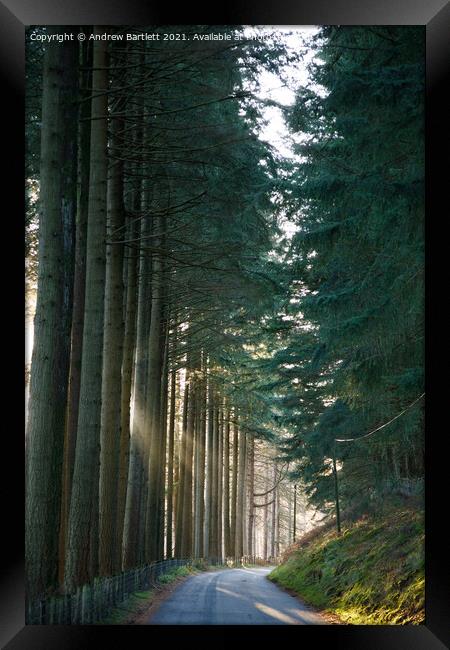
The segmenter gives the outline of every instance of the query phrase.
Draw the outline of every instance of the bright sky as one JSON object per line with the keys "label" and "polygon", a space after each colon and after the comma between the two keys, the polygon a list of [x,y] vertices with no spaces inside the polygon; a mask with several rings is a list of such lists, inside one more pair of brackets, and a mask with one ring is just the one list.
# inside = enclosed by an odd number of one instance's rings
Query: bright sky
{"label": "bright sky", "polygon": [[[251,27],[245,29],[244,33],[249,35],[257,33],[261,34],[275,32],[279,34],[280,39],[293,51],[303,53],[302,60],[295,65],[289,65],[284,70],[284,77],[288,79],[287,83],[283,82],[276,74],[265,71],[260,75],[261,90],[257,95],[263,99],[270,99],[286,106],[292,105],[295,101],[296,91],[300,86],[311,85],[308,73],[307,66],[313,59],[314,51],[309,45],[310,38],[320,30],[318,26],[263,26],[256,29]],[[293,151],[292,145],[302,140],[302,134],[294,135],[289,132],[280,109],[267,106],[262,111],[266,124],[260,135],[261,139],[271,144],[285,158],[300,159]],[[298,226],[291,221],[286,219],[280,225],[285,237],[290,238],[298,230]]]}
{"label": "bright sky", "polygon": [[[320,30],[315,26],[265,26],[257,29],[259,33],[278,32],[281,40],[285,42],[289,48],[295,51],[304,53],[304,58],[296,65],[291,65],[285,68],[285,72],[289,80],[288,85],[284,85],[277,75],[264,71],[260,77],[261,87],[260,97],[274,100],[286,106],[294,104],[295,92],[298,87],[309,83],[307,68],[313,57],[314,51],[308,47],[308,40]],[[288,131],[280,110],[275,107],[266,107],[263,112],[264,116],[268,123],[262,134],[262,139],[273,144],[284,157],[295,157],[291,147],[293,139]],[[256,30],[252,28],[247,28],[244,33],[254,34]]]}

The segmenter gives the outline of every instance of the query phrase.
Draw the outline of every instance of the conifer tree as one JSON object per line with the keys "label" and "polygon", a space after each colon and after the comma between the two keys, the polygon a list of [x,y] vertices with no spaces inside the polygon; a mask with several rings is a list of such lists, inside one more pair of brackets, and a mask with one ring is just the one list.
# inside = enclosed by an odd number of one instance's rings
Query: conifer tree
{"label": "conifer tree", "polygon": [[[76,171],[77,61],[78,51],[75,43],[67,40],[59,50],[49,47],[45,50],[43,77],[40,182],[39,250],[37,303],[34,324],[34,343],[31,369],[29,410],[26,446],[26,563],[28,596],[45,593],[56,586],[58,573],[58,539],[60,520],[62,466],[67,392],[68,388],[73,271],[73,254],[76,201]],[[51,28],[50,33],[57,33],[59,27]]]}
{"label": "conifer tree", "polygon": [[[68,531],[65,572],[65,585],[69,589],[89,581],[95,576],[98,562],[98,495],[100,440],[104,297],[105,287],[107,151],[107,96],[104,92],[108,86],[107,47],[105,41],[95,41],[93,59],[93,96],[92,103],[90,176],[86,256],[86,286],[84,312],[83,343],[77,435]],[[100,29],[96,28],[94,33],[100,33]]]}

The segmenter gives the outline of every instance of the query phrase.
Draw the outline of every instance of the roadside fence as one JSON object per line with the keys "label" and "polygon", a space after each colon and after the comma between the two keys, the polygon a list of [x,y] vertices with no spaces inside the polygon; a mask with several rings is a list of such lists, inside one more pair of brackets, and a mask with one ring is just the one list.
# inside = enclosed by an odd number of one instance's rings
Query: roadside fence
{"label": "roadside fence", "polygon": [[58,594],[45,598],[37,599],[26,604],[26,625],[82,625],[98,623],[107,617],[111,610],[120,605],[133,593],[157,588],[160,576],[166,574],[172,570],[182,566],[205,569],[211,566],[239,567],[249,565],[268,565],[276,563],[276,557],[265,560],[252,556],[246,556],[238,559],[227,558],[203,559],[205,558],[170,559],[156,562],[109,577],[98,577],[90,584],[85,584],[72,593]]}

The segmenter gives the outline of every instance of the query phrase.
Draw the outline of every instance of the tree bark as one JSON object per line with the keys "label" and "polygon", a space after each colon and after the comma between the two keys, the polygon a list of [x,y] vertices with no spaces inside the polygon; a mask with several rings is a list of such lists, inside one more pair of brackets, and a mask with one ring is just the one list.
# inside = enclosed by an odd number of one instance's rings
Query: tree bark
{"label": "tree bark", "polygon": [[254,499],[253,497],[255,489],[254,480],[254,440],[253,436],[249,436],[248,447],[248,461],[249,469],[248,506],[249,510],[247,542],[248,546],[248,555],[253,557],[254,553],[253,537],[254,525]]}
{"label": "tree bark", "polygon": [[[170,407],[169,416],[168,439],[168,463],[167,472],[168,476],[167,483],[167,531],[166,538],[167,558],[170,559],[173,555],[173,513],[174,491],[174,453],[175,431],[176,392],[176,371],[173,359],[173,367],[171,371],[170,388]],[[176,350],[176,327],[175,325],[173,337],[173,355],[175,358]]]}
{"label": "tree bark", "polygon": [[213,389],[211,396],[213,407],[212,415],[213,437],[212,456],[211,460],[212,464],[212,478],[211,501],[210,532],[209,546],[211,559],[217,560],[219,555],[218,538],[218,429],[217,406],[217,392]]}
{"label": "tree bark", "polygon": [[190,386],[188,376],[186,376],[185,391],[184,390],[183,408],[182,431],[179,453],[179,465],[177,495],[176,516],[175,547],[176,557],[179,558],[183,557],[183,531],[185,498],[184,500],[185,489],[186,461],[188,407]]}
{"label": "tree bark", "polygon": [[[263,556],[264,560],[268,560],[268,510],[270,495],[266,493],[263,509],[263,552]],[[268,490],[270,487],[270,480],[266,474],[265,481],[265,490]]]}
{"label": "tree bark", "polygon": [[217,525],[218,531],[217,535],[218,539],[218,551],[220,560],[223,556],[223,522],[222,518],[223,514],[223,425],[223,410],[221,400],[219,402],[217,412],[218,449],[218,504]]}
{"label": "tree bark", "polygon": [[223,443],[224,449],[223,489],[224,509],[224,537],[225,557],[232,557],[231,542],[230,517],[230,461],[230,443],[230,412],[228,408],[225,412],[224,435],[224,439]]}
{"label": "tree bark", "polygon": [[[271,523],[271,528],[270,533],[271,537],[270,544],[270,556],[273,557],[275,556],[275,545],[276,523],[276,504],[278,488],[276,486],[274,492],[272,496]],[[273,484],[276,485],[277,481],[277,465],[275,461],[273,464]]]}
{"label": "tree bark", "polygon": [[[119,462],[119,475],[117,517],[117,548],[120,553],[120,567],[124,569],[124,538],[125,516],[129,466],[130,460],[130,435],[131,413],[130,405],[132,388],[133,370],[133,359],[135,350],[136,336],[137,290],[137,258],[134,249],[129,249],[127,255],[127,281],[126,295],[124,344],[122,370],[121,401],[121,416]],[[136,208],[139,204],[140,196],[136,190],[133,194],[133,203]],[[134,225],[130,223],[128,230],[132,237],[135,232]]]}
{"label": "tree bark", "polygon": [[201,437],[200,464],[200,476],[199,480],[200,502],[200,509],[199,516],[200,520],[199,524],[200,536],[200,546],[199,553],[201,557],[205,557],[204,542],[204,538],[203,534],[205,514],[205,487],[206,465],[206,423],[207,418],[206,414],[207,410],[207,371],[206,356],[203,352],[202,365],[202,374],[200,415]]}
{"label": "tree bark", "polygon": [[335,500],[336,522],[337,532],[339,536],[341,533],[340,509],[338,482],[336,462],[336,458],[334,452],[332,461],[333,463],[333,473],[335,493]]}
{"label": "tree bark", "polygon": [[167,451],[167,421],[168,399],[168,351],[169,331],[168,316],[167,309],[164,309],[165,314],[164,321],[161,328],[161,338],[165,338],[161,377],[161,413],[160,417],[161,425],[161,445],[159,462],[160,470],[159,482],[157,499],[158,523],[157,559],[164,560],[164,548],[165,534],[164,530],[165,518],[165,497],[167,461],[166,457]]}
{"label": "tree bark", "polygon": [[[237,506],[237,495],[238,473],[238,443],[239,439],[238,434],[238,426],[236,421],[233,424],[233,447],[232,470],[232,481],[231,504],[231,523],[230,527],[231,539],[231,553],[232,557],[236,557],[236,528]],[[235,412],[234,416],[235,420],[237,416]]]}
{"label": "tree bark", "polygon": [[[99,523],[99,575],[106,576],[120,572],[120,555],[117,536],[117,505],[119,486],[119,464],[121,429],[122,364],[124,340],[123,299],[123,243],[115,243],[107,245],[106,260],[105,303],[104,322],[101,425],[100,442]],[[123,199],[123,169],[118,142],[123,125],[122,119],[113,118],[111,130],[111,151],[114,157],[110,164],[108,184],[108,206],[107,235],[108,241],[114,240],[114,232],[120,231],[125,222]]]}
{"label": "tree bark", "polygon": [[296,534],[297,514],[297,486],[295,483],[294,488],[294,497],[293,518],[293,535],[292,540],[294,544],[296,540]]}
{"label": "tree bark", "polygon": [[186,428],[185,463],[184,472],[183,506],[182,529],[182,538],[181,551],[183,557],[191,557],[193,550],[193,514],[192,510],[193,502],[193,441],[196,405],[197,385],[196,371],[198,370],[198,363],[191,364],[188,359],[188,370],[191,371],[189,377],[189,391],[188,408]]}
{"label": "tree bark", "polygon": [[213,466],[212,460],[213,454],[213,442],[214,438],[213,429],[213,405],[211,380],[209,378],[207,390],[207,453],[205,501],[204,530],[204,557],[210,558],[210,536],[211,524],[212,502],[212,488]]}
{"label": "tree bark", "polygon": [[[146,552],[146,562],[157,560],[158,503],[158,488],[161,478],[159,473],[163,470],[159,465],[162,440],[161,415],[161,387],[162,355],[161,328],[163,283],[162,262],[160,255],[154,253],[152,271],[152,297],[151,318],[148,348],[148,369],[146,395],[146,407],[145,430],[150,436],[150,446],[148,460],[148,495],[146,509],[146,540],[145,544]],[[155,235],[155,248],[160,247],[162,223],[161,217],[155,217],[153,231]]]}
{"label": "tree bark", "polygon": [[237,494],[236,510],[235,557],[240,559],[243,555],[244,551],[244,538],[243,534],[244,528],[244,503],[245,481],[245,467],[246,445],[246,436],[244,432],[240,430],[239,435],[239,454],[238,471]]}
{"label": "tree bark", "polygon": [[[92,551],[90,531],[96,529],[98,514],[99,445],[101,405],[103,330],[103,319],[105,275],[106,193],[107,165],[107,100],[104,92],[108,86],[107,49],[105,41],[95,41],[94,45],[91,138],[90,183],[87,240],[85,311],[79,409],[76,450],[70,511],[65,578],[66,588],[71,589],[92,580],[92,561],[95,555]],[[104,28],[95,27],[95,33],[104,32]]]}
{"label": "tree bark", "polygon": [[[79,108],[77,201],[75,235],[75,253],[70,362],[70,366],[64,448],[59,561],[59,584],[64,585],[64,566],[67,531],[76,443],[76,434],[78,419],[84,313],[85,276],[86,272],[86,244],[89,189],[90,141],[90,121],[91,103],[89,97],[91,81],[91,72],[83,70],[79,78],[80,89],[79,94],[82,101]],[[92,66],[92,48],[90,43],[85,41],[81,46],[79,59],[82,67]]]}
{"label": "tree bark", "polygon": [[[138,282],[135,355],[133,389],[131,403],[131,428],[129,462],[123,540],[123,569],[130,569],[136,566],[143,560],[142,553],[143,512],[142,510],[143,492],[147,470],[144,466],[145,448],[147,441],[144,426],[145,411],[148,350],[148,336],[150,320],[150,311],[148,307],[150,299],[150,281],[151,259],[146,251],[140,249],[138,268]],[[141,198],[141,211],[145,213],[148,206],[148,190],[144,186]],[[149,233],[149,220],[145,216],[141,221],[141,237],[146,238]]]}
{"label": "tree bark", "polygon": [[181,398],[181,382],[179,376],[176,377],[175,415],[174,458],[174,482],[173,505],[173,517],[174,539],[173,547],[175,553],[176,541],[175,539],[176,535],[177,515],[179,507],[179,488],[180,476],[181,454],[181,429],[179,425],[180,421],[179,417]]}
{"label": "tree bark", "polygon": [[274,555],[278,558],[280,554],[280,542],[281,526],[280,495],[280,491],[277,486],[276,493],[276,515],[275,538],[275,551]]}
{"label": "tree bark", "polygon": [[194,498],[194,557],[203,557],[203,528],[204,506],[205,459],[205,405],[204,382],[203,377],[198,379],[197,394],[196,423],[195,426],[195,464],[194,477],[195,481]]}
{"label": "tree bark", "polygon": [[[31,367],[29,409],[26,446],[26,591],[30,599],[56,586],[58,581],[58,556],[61,507],[61,486],[63,459],[63,448],[69,369],[73,274],[73,245],[76,199],[76,151],[77,45],[68,40],[59,47],[47,46],[44,60],[41,147],[38,290],[34,329],[34,343]],[[51,32],[59,31],[56,26]]]}

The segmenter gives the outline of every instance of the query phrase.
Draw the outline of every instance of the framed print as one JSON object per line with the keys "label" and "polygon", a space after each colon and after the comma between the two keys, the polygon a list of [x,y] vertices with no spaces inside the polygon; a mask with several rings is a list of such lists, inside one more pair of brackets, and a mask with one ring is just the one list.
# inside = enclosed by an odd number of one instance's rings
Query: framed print
{"label": "framed print", "polygon": [[211,640],[262,637],[333,644],[340,648],[448,648],[448,586],[445,582],[445,461],[442,426],[430,427],[440,385],[426,369],[431,348],[428,320],[437,296],[435,255],[429,225],[443,222],[439,200],[447,183],[437,155],[444,152],[448,107],[443,98],[449,55],[450,11],[444,0],[408,3],[265,3],[252,10],[245,1],[200,15],[194,7],[178,12],[136,2],[91,7],[65,2],[53,7],[9,0],[0,4],[6,131],[15,135],[7,149],[11,211],[25,214],[26,427],[24,447],[20,435],[7,436],[18,464],[9,487],[7,547],[2,575],[2,641],[5,648],[94,648],[108,635],[126,644],[135,634],[180,641],[191,634]]}

